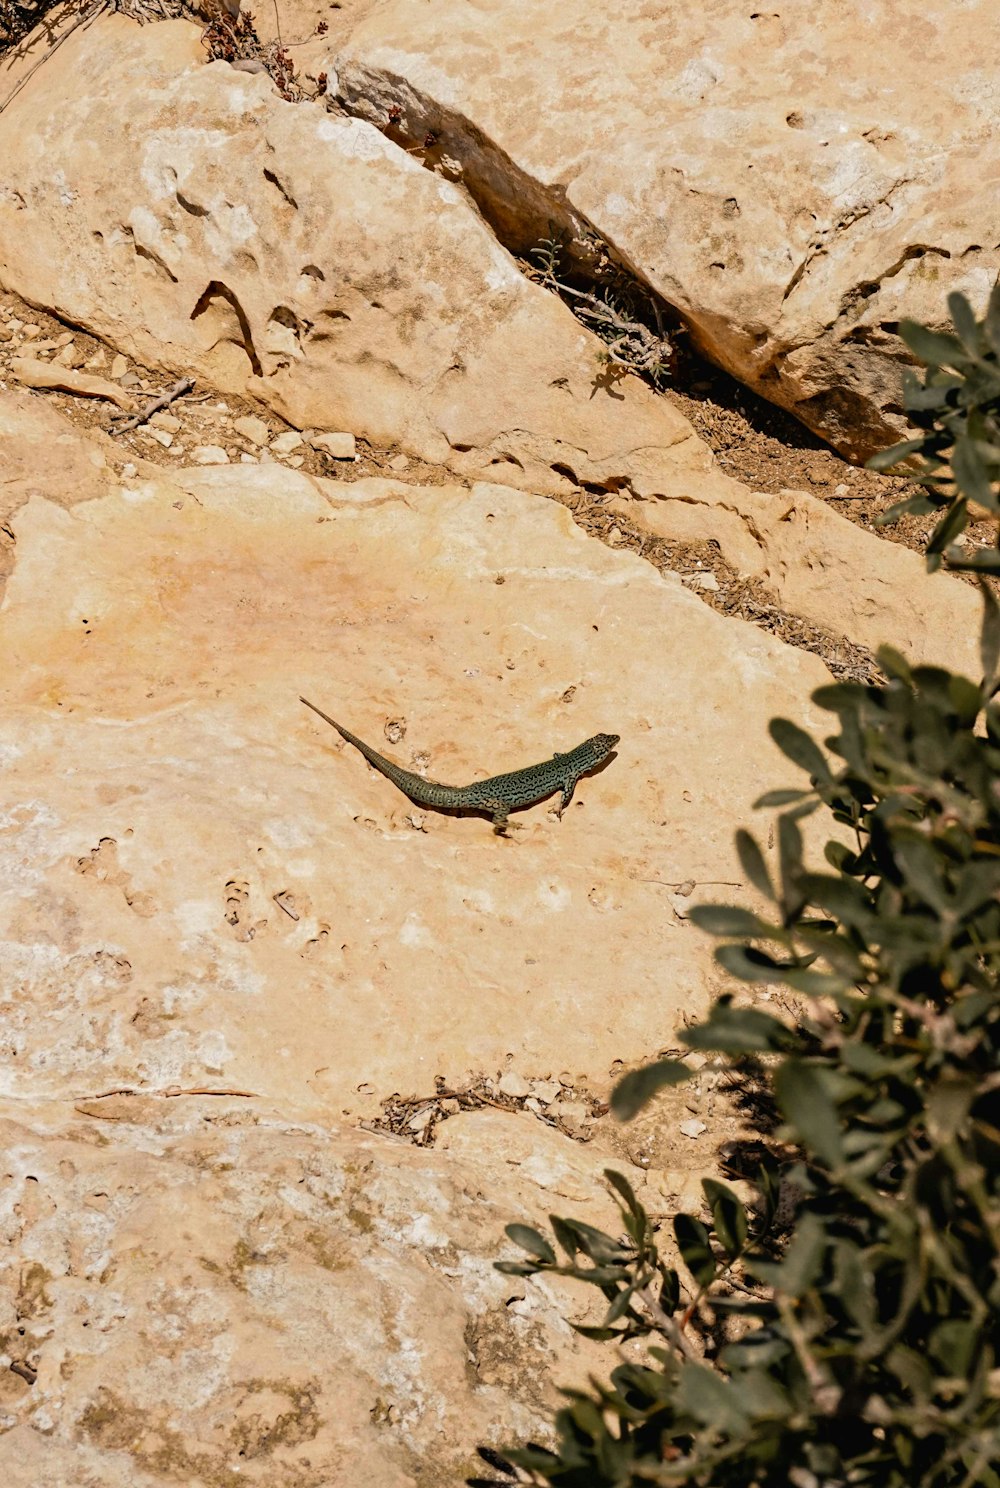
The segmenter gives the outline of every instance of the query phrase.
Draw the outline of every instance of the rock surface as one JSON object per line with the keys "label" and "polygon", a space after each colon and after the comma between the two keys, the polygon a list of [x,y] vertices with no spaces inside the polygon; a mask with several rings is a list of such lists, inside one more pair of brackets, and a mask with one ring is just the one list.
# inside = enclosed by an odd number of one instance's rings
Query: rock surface
{"label": "rock surface", "polygon": [[[53,496],[64,492],[55,454],[79,476],[87,497],[68,508],[49,498],[23,444],[37,399],[0,397],[0,423],[20,454],[4,490],[15,558],[0,611],[5,767],[0,808],[4,1163],[0,1169],[0,1430],[11,1483],[133,1488],[180,1482],[328,1488],[456,1482],[474,1468],[473,1445],[542,1434],[554,1387],[604,1364],[560,1321],[585,1299],[496,1275],[504,1224],[562,1211],[614,1226],[598,1177],[609,1150],[580,1146],[530,1115],[544,1108],[590,1139],[595,1104],[572,1091],[607,1090],[608,1074],[702,1008],[715,978],[710,947],[671,907],[701,881],[711,896],[738,882],[730,838],[752,795],[789,777],[765,735],[765,718],[824,679],[819,662],[714,613],[640,560],[585,537],[562,508],[500,486],[426,488],[370,479],[349,486],[272,467],[185,468],[119,477],[99,446],[43,412],[34,430]],[[612,722],[624,735],[617,760],[582,786],[562,824],[536,807],[516,842],[494,838],[488,822],[419,812],[295,701],[302,689],[399,758],[456,781],[519,763]],[[450,1109],[437,1152],[343,1129],[394,1091],[434,1094],[434,1076],[501,1069],[496,1098],[526,1098],[523,1113]],[[641,1188],[646,1148],[620,1160]],[[674,1153],[670,1193],[693,1178]],[[727,705],[734,686],[747,698],[738,718]]]}
{"label": "rock surface", "polygon": [[[554,1388],[609,1362],[566,1328],[586,1299],[495,1274],[504,1224],[564,1212],[618,1227],[598,1175],[611,1156],[660,1216],[701,1203],[698,1180],[737,1123],[712,1062],[627,1129],[610,1129],[604,1097],[621,1067],[661,1048],[721,984],[710,945],[689,923],[692,902],[747,898],[731,840],[756,794],[797,778],[766,737],[774,713],[825,732],[807,694],[829,675],[816,658],[710,610],[694,594],[719,592],[710,567],[679,578],[585,534],[545,493],[600,501],[604,521],[715,551],[787,609],[854,640],[975,669],[975,593],[794,490],[767,497],[726,477],[676,407],[607,367],[602,344],[510,257],[553,221],[606,240],[690,320],[707,349],[843,444],[892,422],[893,314],[937,312],[945,280],[915,298],[916,276],[940,265],[976,293],[993,248],[962,251],[979,213],[978,181],[954,144],[975,143],[982,78],[966,75],[962,118],[939,118],[956,77],[941,67],[915,120],[900,92],[877,139],[865,74],[821,112],[832,81],[799,43],[806,17],[694,12],[671,18],[666,66],[664,20],[636,6],[534,14],[500,0],[491,10],[349,1],[303,52],[365,120],[281,102],[267,78],[206,64],[199,27],[102,18],[68,38],[0,115],[0,278],[39,307],[0,305],[0,647],[6,663],[0,687],[0,1126],[0,1454],[13,1487],[156,1488],[179,1482],[283,1488],[445,1485],[474,1470],[473,1444],[543,1435]],[[420,812],[297,701],[301,692],[405,766],[457,784],[541,758],[603,728],[623,735],[616,759],[582,784],[562,823],[541,804],[506,842],[483,820]],[[74,431],[52,404],[96,429],[116,422],[94,401],[5,389],[28,356],[45,386],[108,391],[141,409],[164,392],[156,373],[195,374],[199,392],[119,437]],[[843,76],[845,23],[840,12],[808,22]],[[44,39],[1,64],[8,92]],[[382,443],[381,467],[409,479],[352,479]],[[956,184],[940,216],[928,207],[937,170]],[[905,13],[933,57],[938,22]],[[939,161],[921,144],[947,123]],[[913,243],[918,209],[934,235]]]}
{"label": "rock surface", "polygon": [[466,183],[508,240],[528,249],[557,226],[582,245],[596,234],[646,284],[683,315],[706,354],[853,458],[862,458],[897,437],[901,344],[894,331],[901,316],[939,322],[949,289],[960,289],[982,306],[1000,267],[992,180],[997,170],[996,73],[984,60],[1000,51],[1000,12],[992,0],[929,4],[922,0],[874,0],[818,8],[797,0],[772,13],[727,0],[707,6],[652,6],[640,0],[603,8],[583,0],[526,11],[519,0],[472,6],[455,1],[423,6],[392,0],[369,11],[329,63],[339,95],[351,109],[384,125],[391,116],[408,142],[435,135],[434,158]]}
{"label": "rock surface", "polygon": [[[532,492],[563,493],[584,484],[617,494],[640,524],[661,537],[714,539],[737,571],[760,578],[784,608],[868,648],[886,641],[920,658],[974,663],[975,595],[947,578],[916,584],[917,557],[874,540],[810,497],[764,497],[725,477],[680,413],[635,378],[609,379],[599,360],[605,348],[555,297],[527,280],[455,186],[428,172],[371,125],[280,101],[267,78],[235,74],[222,62],[205,67],[197,29],[179,21],[144,29],[113,16],[71,36],[0,118],[0,144],[10,162],[11,188],[0,200],[0,274],[35,299],[154,365],[253,394],[301,427],[351,430],[373,442],[394,442],[467,478],[494,478]],[[133,111],[140,152],[109,124],[134,76],[145,79]],[[52,112],[48,100],[64,79],[78,99],[69,121]],[[238,458],[210,439],[190,456],[206,465]],[[270,443],[279,458],[303,445],[292,430]],[[86,180],[87,190],[62,188],[69,180]]]}
{"label": "rock surface", "polygon": [[[0,279],[26,296],[118,345],[149,366],[195,374],[214,386],[258,396],[298,427],[350,431],[378,444],[392,442],[461,473],[543,491],[586,480],[642,492],[659,490],[682,466],[666,456],[681,445],[695,470],[707,461],[685,420],[634,378],[619,387],[600,359],[604,348],[555,297],[528,281],[456,187],[430,173],[367,122],[327,114],[318,104],[283,104],[267,77],[249,77],[220,62],[205,66],[198,28],[180,21],[142,28],[112,16],[72,35],[0,118],[8,186],[0,198]],[[72,88],[75,109],[59,123],[50,102]],[[132,98],[129,138],[116,126],[124,93]],[[39,234],[52,251],[38,252]]]}
{"label": "rock surface", "polygon": [[480,1113],[474,1155],[416,1150],[395,1139],[336,1132],[223,1098],[117,1098],[87,1105],[36,1106],[30,1121],[21,1102],[0,1102],[0,1229],[6,1254],[0,1265],[0,1444],[6,1480],[17,1488],[150,1488],[163,1484],[313,1488],[408,1488],[423,1483],[458,1484],[475,1467],[474,1444],[536,1434],[557,1398],[551,1376],[580,1381],[599,1355],[571,1333],[561,1313],[590,1321],[583,1296],[498,1275],[491,1262],[511,1249],[502,1232],[512,1213],[538,1225],[549,1207],[605,1224],[613,1218],[599,1178],[604,1159],[530,1118]]}
{"label": "rock surface", "polygon": [[[69,512],[35,496],[10,519],[18,554],[0,617],[7,681],[4,692],[8,827],[2,839],[7,1019],[14,1050],[4,1077],[9,1094],[38,1094],[222,1081],[311,1113],[373,1112],[377,1095],[498,1066],[512,1053],[521,1071],[545,1079],[565,1068],[598,1085],[614,1060],[642,1058],[650,1035],[703,1006],[714,976],[709,943],[673,920],[663,882],[739,880],[731,834],[759,791],[787,781],[789,768],[767,740],[766,721],[826,678],[820,662],[716,614],[640,560],[586,539],[563,509],[497,486],[420,488],[382,480],[343,485],[254,466],[176,470],[169,479],[137,478]],[[543,805],[521,815],[517,841],[496,839],[488,821],[420,812],[297,701],[301,692],[402,763],[454,784],[534,762],[603,729],[623,735],[617,758],[583,785],[560,824]],[[734,686],[746,697],[737,716],[728,706]]]}

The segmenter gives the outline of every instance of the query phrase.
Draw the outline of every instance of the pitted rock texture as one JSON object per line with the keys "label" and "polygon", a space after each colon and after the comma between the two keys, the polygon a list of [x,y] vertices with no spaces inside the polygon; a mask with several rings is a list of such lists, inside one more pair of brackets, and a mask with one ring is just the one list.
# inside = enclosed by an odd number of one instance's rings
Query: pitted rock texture
{"label": "pitted rock texture", "polygon": [[[971,655],[973,595],[947,579],[915,582],[918,558],[870,539],[810,497],[761,496],[727,477],[678,411],[634,378],[609,378],[602,344],[555,297],[526,279],[457,186],[426,170],[371,124],[280,101],[267,78],[238,74],[221,62],[206,66],[197,28],[178,21],[144,28],[113,16],[71,35],[0,117],[8,186],[0,195],[0,272],[8,282],[149,364],[256,397],[303,428],[336,429],[401,447],[472,480],[485,476],[525,490],[558,494],[586,485],[625,503],[638,523],[659,536],[714,539],[734,569],[765,582],[780,606],[870,649],[885,640],[923,660]],[[132,104],[133,132],[117,131],[120,99],[143,78]],[[49,107],[53,90],[65,87],[77,101],[66,119]],[[213,438],[191,459],[218,464],[227,458]]]}
{"label": "pitted rock texture", "polygon": [[[794,706],[819,725],[805,698],[827,675],[819,661],[715,613],[639,559],[586,538],[562,508],[498,486],[420,488],[382,480],[343,485],[269,467],[221,467],[132,480],[68,511],[35,496],[10,519],[18,547],[0,619],[6,678],[3,867],[5,1089],[26,1096],[139,1085],[237,1084],[302,1111],[373,1113],[376,1095],[501,1066],[508,1053],[532,1072],[568,1069],[594,1084],[702,1007],[716,979],[710,942],[674,919],[671,884],[741,880],[731,835],[760,791],[788,782],[789,767],[767,739],[767,719]],[[408,768],[460,783],[531,763],[602,730],[621,733],[617,759],[583,783],[561,823],[544,804],[520,815],[515,841],[495,837],[488,821],[421,812],[297,701],[301,692]]]}
{"label": "pitted rock texture", "polygon": [[995,206],[997,81],[988,59],[1000,50],[1000,13],[992,0],[929,4],[924,0],[858,0],[830,7],[794,0],[773,12],[726,0],[700,6],[635,0],[605,8],[583,0],[527,11],[521,0],[423,5],[394,0],[369,12],[329,64],[340,96],[351,109],[384,125],[391,116],[414,142],[434,133],[436,155],[453,165],[509,240],[526,247],[559,226],[583,250],[593,233],[686,320],[702,350],[737,377],[792,412],[851,458],[861,458],[897,437],[902,346],[895,329],[902,316],[940,322],[948,290],[960,289],[981,307],[1000,268]]}
{"label": "pitted rock texture", "polygon": [[[493,1271],[496,1257],[514,1253],[502,1230],[513,1214],[538,1225],[549,1208],[613,1226],[614,1212],[599,1180],[603,1157],[524,1116],[480,1115],[475,1155],[417,1150],[395,1140],[291,1122],[267,1106],[218,1097],[119,1098],[75,1110],[69,1100],[27,1112],[22,1102],[0,1102],[0,1457],[13,1488],[156,1488],[170,1484],[266,1488],[396,1488],[461,1482],[475,1468],[475,1444],[538,1434],[557,1399],[554,1380],[579,1382],[601,1362],[597,1349],[574,1336],[562,1316],[597,1321],[582,1291],[525,1283]],[[510,1161],[527,1143],[531,1162]]]}
{"label": "pitted rock texture", "polygon": [[[701,472],[710,462],[683,417],[639,381],[609,376],[602,346],[555,297],[528,280],[456,186],[429,172],[367,122],[327,113],[320,104],[284,104],[266,76],[247,76],[220,62],[206,65],[197,27],[179,21],[141,28],[112,16],[72,35],[0,116],[0,147],[8,161],[0,204],[0,279],[152,366],[260,398],[299,427],[349,431],[379,444],[393,443],[471,478],[487,477],[543,492],[585,480],[610,488],[654,492],[682,471]],[[72,90],[75,108],[59,123],[50,100]],[[130,131],[119,130],[122,96],[129,97]]]}

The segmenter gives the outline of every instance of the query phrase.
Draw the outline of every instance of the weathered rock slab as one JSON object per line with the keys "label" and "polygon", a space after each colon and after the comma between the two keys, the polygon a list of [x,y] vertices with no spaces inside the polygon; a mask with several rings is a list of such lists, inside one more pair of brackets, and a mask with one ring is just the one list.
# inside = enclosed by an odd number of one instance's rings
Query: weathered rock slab
{"label": "weathered rock slab", "polygon": [[[716,979],[710,942],[674,918],[670,885],[704,883],[706,898],[738,892],[732,835],[758,793],[790,778],[765,729],[775,712],[819,720],[805,700],[826,669],[747,625],[722,618],[639,559],[586,538],[563,508],[499,486],[423,488],[376,480],[343,485],[269,467],[221,467],[136,478],[68,511],[35,496],[11,518],[17,555],[0,618],[5,668],[2,866],[8,1093],[89,1096],[114,1087],[234,1086],[307,1113],[372,1112],[379,1096],[505,1065],[542,1079],[566,1071],[599,1088],[615,1059],[634,1060],[702,1006]],[[421,812],[297,701],[300,692],[407,767],[455,784],[531,763],[603,730],[622,734],[616,759],[582,785],[561,823],[544,804],[523,814],[515,841],[495,837],[488,821]]]}
{"label": "weathered rock slab", "polygon": [[[329,113],[318,103],[284,104],[267,77],[237,73],[223,61],[206,65],[198,28],[181,21],[141,27],[110,16],[72,34],[0,117],[0,147],[7,162],[0,198],[0,281],[150,366],[198,376],[211,386],[253,395],[299,427],[346,431],[380,445],[392,443],[471,478],[497,478],[522,488],[553,491],[583,479],[621,489],[659,489],[680,460],[701,469],[707,458],[684,419],[637,380],[609,379],[601,342],[583,329],[561,302],[525,277],[459,188],[426,170],[370,123]],[[63,116],[51,99],[72,94],[75,106]],[[122,98],[128,98],[130,129],[120,130]]]}
{"label": "weathered rock slab", "polygon": [[[0,1103],[0,1237],[0,1451],[6,1480],[17,1488],[153,1488],[176,1483],[271,1488],[408,1488],[425,1482],[458,1483],[474,1469],[476,1444],[537,1435],[556,1400],[555,1381],[582,1380],[597,1351],[572,1334],[561,1313],[591,1322],[586,1295],[500,1276],[491,1263],[512,1250],[502,1228],[515,1217],[539,1224],[550,1207],[613,1225],[613,1210],[599,1180],[601,1158],[530,1117],[481,1116],[475,1156],[415,1149],[394,1139],[290,1123],[275,1111],[217,1098],[106,1100],[104,1111],[74,1112],[71,1104]],[[504,1139],[511,1119],[530,1130],[531,1165],[506,1161]]]}
{"label": "weathered rock slab", "polygon": [[725,0],[706,6],[651,5],[642,0],[602,8],[582,0],[527,11],[520,0],[421,6],[397,0],[368,12],[329,63],[340,96],[351,109],[420,143],[432,134],[434,158],[465,181],[508,240],[528,247],[559,226],[582,253],[594,233],[685,319],[707,355],[773,402],[783,405],[853,459],[892,442],[899,424],[900,361],[907,356],[895,328],[903,315],[940,322],[951,288],[983,304],[1000,267],[993,181],[997,172],[996,74],[981,62],[1000,50],[1000,12],[991,0],[928,4],[921,0],[875,0],[821,8],[796,0],[775,14]]}

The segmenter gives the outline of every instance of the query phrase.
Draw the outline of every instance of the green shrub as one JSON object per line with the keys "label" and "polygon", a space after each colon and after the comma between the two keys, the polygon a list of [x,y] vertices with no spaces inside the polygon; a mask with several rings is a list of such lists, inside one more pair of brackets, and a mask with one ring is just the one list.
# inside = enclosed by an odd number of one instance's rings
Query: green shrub
{"label": "green shrub", "polygon": [[1000,519],[1000,284],[994,288],[985,317],[978,321],[967,299],[957,292],[947,299],[955,334],[935,332],[918,323],[904,320],[899,327],[901,338],[926,367],[922,380],[911,370],[904,371],[903,404],[911,422],[924,432],[873,457],[867,464],[875,470],[891,469],[906,459],[918,466],[914,478],[924,489],[884,513],[883,522],[892,522],[905,512],[925,515],[937,510],[942,514],[927,546],[928,568],[938,568],[944,555],[950,567],[1000,574],[1000,544],[971,554],[954,545],[968,524],[970,499]]}
{"label": "green shrub", "polygon": [[[603,1326],[579,1331],[608,1341],[647,1340],[602,1381],[569,1393],[554,1422],[555,1444],[480,1451],[500,1475],[477,1483],[529,1482],[579,1488],[690,1484],[711,1488],[848,1488],[1000,1488],[1000,707],[994,700],[1000,650],[1000,609],[984,586],[983,681],[976,682],[881,651],[884,685],[830,684],[813,697],[836,721],[824,750],[793,722],[774,720],[771,735],[809,784],[763,798],[759,805],[780,807],[774,875],[753,836],[742,831],[736,840],[745,875],[771,907],[761,916],[742,908],[702,905],[691,918],[722,940],[717,959],[740,982],[785,984],[799,996],[804,1011],[795,1025],[724,996],[685,1039],[692,1048],[754,1061],[782,1116],[784,1145],[762,1162],[749,1208],[721,1181],[703,1184],[710,1223],[682,1213],[672,1223],[683,1271],[661,1257],[654,1227],[621,1174],[607,1173],[623,1216],[621,1236],[553,1215],[550,1236],[517,1224],[507,1231],[524,1256],[498,1265],[515,1276],[560,1273],[598,1287],[608,1304]],[[946,507],[936,553],[953,541],[967,494],[999,511],[1000,447],[994,451],[1000,300],[996,294],[983,324],[950,301],[959,335],[946,341],[919,327],[902,328],[916,353],[936,357],[920,390],[911,379],[907,405],[926,414],[926,434],[893,453],[923,456],[921,501]],[[659,1088],[687,1077],[682,1062],[662,1061],[626,1077],[615,1090],[613,1107],[626,1120]],[[818,809],[828,812],[838,827],[819,872],[805,864],[800,822]],[[778,1191],[796,1196],[792,1220],[779,1225]]]}

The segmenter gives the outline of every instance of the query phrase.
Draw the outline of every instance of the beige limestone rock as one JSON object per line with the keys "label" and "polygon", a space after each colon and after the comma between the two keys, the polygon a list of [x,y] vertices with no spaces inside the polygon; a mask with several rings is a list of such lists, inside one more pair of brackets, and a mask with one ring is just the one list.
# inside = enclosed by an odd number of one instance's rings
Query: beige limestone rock
{"label": "beige limestone rock", "polygon": [[808,493],[786,490],[775,495],[755,492],[714,470],[706,479],[680,484],[674,493],[642,502],[617,497],[611,504],[660,537],[687,542],[715,541],[736,571],[763,580],[781,610],[804,617],[871,650],[886,643],[914,658],[978,676],[978,638],[982,606],[975,588],[944,572],[928,575],[922,554],[872,535]]}
{"label": "beige limestone rock", "polygon": [[70,422],[38,396],[21,390],[0,393],[0,446],[3,455],[0,477],[0,524],[4,524],[18,508],[34,495],[66,507],[107,494],[109,486],[108,457],[115,450],[111,440],[100,437],[83,438]]}
{"label": "beige limestone rock", "polygon": [[270,431],[266,423],[261,419],[252,415],[235,419],[233,426],[235,431],[259,447],[266,445],[270,437]]}
{"label": "beige limestone rock", "polygon": [[64,391],[78,396],[108,400],[113,402],[125,412],[133,412],[136,403],[129,395],[105,379],[78,371],[71,368],[55,365],[31,357],[15,356],[9,363],[9,371],[17,381],[28,387]]}
{"label": "beige limestone rock", "polygon": [[561,226],[583,251],[596,232],[644,282],[683,314],[703,351],[766,397],[783,405],[853,458],[892,442],[899,420],[899,363],[907,354],[894,329],[902,316],[941,321],[947,291],[959,288],[981,306],[1000,267],[993,182],[997,165],[996,78],[982,60],[1000,51],[1000,11],[992,0],[874,0],[822,7],[796,0],[772,13],[727,0],[708,6],[651,6],[643,0],[602,7],[585,0],[527,10],[519,0],[472,6],[455,1],[416,7],[402,0],[371,9],[328,63],[334,89],[349,108],[385,127],[392,115],[401,145],[419,149],[429,132],[437,137],[429,161],[447,159],[505,238],[526,250]]}
{"label": "beige limestone rock", "polygon": [[[5,832],[0,875],[8,1024],[19,1053],[4,1075],[13,1094],[229,1083],[306,1113],[371,1112],[377,1095],[512,1064],[526,1078],[569,1066],[599,1084],[615,1059],[634,1060],[703,1004],[715,977],[710,943],[674,923],[660,883],[739,879],[731,837],[758,792],[788,780],[789,768],[767,739],[766,722],[777,711],[820,723],[803,699],[827,674],[817,660],[714,612],[640,560],[585,538],[564,509],[497,486],[419,488],[391,481],[326,482],[274,467],[209,468],[134,478],[70,512],[34,495],[10,520],[18,545],[0,621],[4,657]],[[617,759],[581,785],[561,824],[544,805],[522,814],[516,841],[497,839],[487,821],[420,812],[297,701],[300,692],[408,766],[456,784],[541,758],[605,728],[622,733]]]}
{"label": "beige limestone rock", "polygon": [[[460,194],[362,121],[330,117],[311,105],[287,106],[261,80],[234,76],[222,63],[206,67],[195,29],[179,22],[141,29],[116,16],[78,32],[46,64],[46,88],[32,81],[0,117],[0,139],[26,205],[0,198],[0,273],[150,363],[247,388],[301,427],[352,428],[376,443],[396,442],[473,480],[485,475],[533,492],[560,492],[584,481],[614,491],[637,521],[660,535],[713,537],[736,568],[765,580],[780,606],[862,644],[890,642],[916,656],[973,666],[974,595],[950,579],[924,580],[917,556],[873,539],[810,497],[759,495],[726,478],[681,415],[634,378],[610,385],[600,369],[600,344],[549,294],[526,280]],[[133,119],[141,150],[107,125],[135,76],[144,78]],[[64,68],[78,102],[68,121],[53,115],[48,103]],[[25,211],[52,250],[38,253],[22,221]],[[65,202],[53,184],[59,171],[80,184]]]}
{"label": "beige limestone rock", "polygon": [[337,460],[354,460],[356,456],[356,443],[354,435],[350,433],[334,432],[322,432],[313,434],[309,441],[314,448]]}
{"label": "beige limestone rock", "polygon": [[599,1174],[608,1159],[523,1115],[476,1122],[474,1152],[426,1151],[390,1140],[290,1121],[279,1112],[232,1098],[180,1097],[60,1103],[28,1113],[23,1103],[0,1102],[4,1165],[0,1188],[0,1337],[0,1438],[5,1480],[17,1488],[154,1488],[211,1483],[233,1488],[407,1488],[422,1482],[459,1483],[474,1469],[476,1444],[536,1435],[557,1400],[554,1381],[577,1380],[602,1363],[598,1349],[572,1334],[560,1315],[597,1322],[584,1295],[499,1275],[491,1263],[514,1250],[502,1232],[513,1216],[538,1225],[552,1205],[592,1222],[615,1223]]}
{"label": "beige limestone rock", "polygon": [[[683,418],[634,378],[619,385],[601,360],[604,348],[555,297],[528,281],[460,191],[435,176],[364,121],[329,114],[311,103],[288,107],[265,79],[236,74],[223,62],[205,66],[198,29],[180,21],[140,29],[121,17],[105,17],[70,37],[0,116],[0,145],[8,161],[9,190],[0,200],[0,277],[145,362],[262,399],[296,427],[349,429],[377,444],[395,443],[471,478],[490,477],[533,490],[554,491],[583,479],[643,493],[662,490],[681,470],[703,469],[706,457]],[[57,124],[49,105],[63,86],[74,95],[73,113]],[[118,128],[122,95],[130,96],[130,139]]]}

